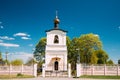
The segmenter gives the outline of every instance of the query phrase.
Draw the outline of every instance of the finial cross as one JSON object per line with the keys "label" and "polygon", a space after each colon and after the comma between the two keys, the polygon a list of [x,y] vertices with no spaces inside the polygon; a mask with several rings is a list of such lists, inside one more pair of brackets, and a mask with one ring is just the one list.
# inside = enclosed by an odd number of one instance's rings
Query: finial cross
{"label": "finial cross", "polygon": [[56,9],[56,18],[58,18],[58,11]]}

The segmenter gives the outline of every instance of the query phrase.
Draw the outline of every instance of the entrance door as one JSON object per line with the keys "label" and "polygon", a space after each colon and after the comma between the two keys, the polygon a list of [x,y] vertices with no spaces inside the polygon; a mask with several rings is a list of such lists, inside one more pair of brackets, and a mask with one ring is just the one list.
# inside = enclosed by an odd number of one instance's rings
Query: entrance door
{"label": "entrance door", "polygon": [[54,66],[54,70],[58,70],[58,61],[55,61]]}

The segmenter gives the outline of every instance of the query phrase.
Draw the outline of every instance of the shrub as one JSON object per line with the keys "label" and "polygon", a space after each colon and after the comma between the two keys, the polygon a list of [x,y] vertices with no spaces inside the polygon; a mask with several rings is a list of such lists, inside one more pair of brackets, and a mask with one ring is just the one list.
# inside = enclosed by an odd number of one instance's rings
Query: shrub
{"label": "shrub", "polygon": [[24,75],[20,73],[19,74],[18,72],[17,77],[22,77]]}

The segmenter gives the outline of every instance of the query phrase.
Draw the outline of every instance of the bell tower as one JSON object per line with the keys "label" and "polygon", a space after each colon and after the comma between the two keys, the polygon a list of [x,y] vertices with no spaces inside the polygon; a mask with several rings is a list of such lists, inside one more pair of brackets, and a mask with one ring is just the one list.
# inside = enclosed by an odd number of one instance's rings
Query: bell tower
{"label": "bell tower", "polygon": [[54,20],[54,28],[46,31],[47,36],[47,40],[45,54],[45,59],[46,71],[67,71],[67,52],[66,39],[66,35],[67,31],[60,29],[59,30],[59,25],[60,21],[58,17],[57,13],[56,11],[56,16]]}

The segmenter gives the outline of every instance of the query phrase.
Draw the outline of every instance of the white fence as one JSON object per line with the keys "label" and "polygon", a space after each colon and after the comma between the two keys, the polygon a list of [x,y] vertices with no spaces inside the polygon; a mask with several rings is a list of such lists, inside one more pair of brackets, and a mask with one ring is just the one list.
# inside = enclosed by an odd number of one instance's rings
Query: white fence
{"label": "white fence", "polygon": [[88,65],[84,66],[86,65],[80,65],[77,71],[81,74],[78,76],[83,75],[118,75],[116,76],[120,75],[120,66],[118,65],[110,65],[112,66],[108,65],[94,65],[86,66]]}
{"label": "white fence", "polygon": [[32,75],[36,77],[37,75],[37,64],[33,64],[35,65],[27,66],[28,65],[15,66],[10,65],[0,66],[0,75],[17,75],[19,73],[26,75]]}
{"label": "white fence", "polygon": [[120,67],[118,66],[109,66],[103,65],[105,66],[83,66],[81,67],[81,71],[82,75],[119,75],[119,71],[120,71],[118,68]]}

